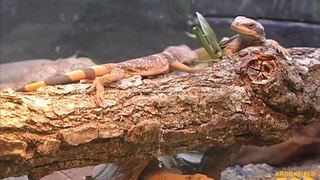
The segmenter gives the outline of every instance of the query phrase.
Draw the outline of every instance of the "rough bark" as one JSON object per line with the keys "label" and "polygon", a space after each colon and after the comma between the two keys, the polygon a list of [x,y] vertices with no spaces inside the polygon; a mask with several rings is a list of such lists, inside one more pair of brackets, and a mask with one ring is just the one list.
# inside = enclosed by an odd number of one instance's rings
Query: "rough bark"
{"label": "rough bark", "polygon": [[[289,136],[292,130],[314,120],[319,120],[320,104],[320,49],[310,48],[293,48],[291,53],[294,60],[288,62],[278,57],[275,61],[276,68],[271,72],[272,80],[266,84],[253,84],[241,69],[244,63],[241,57],[242,53],[220,60],[212,65],[211,70],[206,73],[196,74],[171,74],[145,79],[141,85],[122,89],[106,87],[103,107],[96,106],[94,99],[94,93],[84,93],[88,85],[80,84],[74,84],[62,86],[48,87],[36,92],[18,93],[8,89],[1,92],[0,108],[1,112],[0,137],[0,178],[28,174],[38,178],[56,170],[99,164],[109,162],[121,162],[133,159],[148,159],[155,157],[211,147],[225,147],[243,144],[266,145],[277,143],[286,140]],[[250,47],[247,51],[258,50]],[[264,51],[273,51],[268,48]]]}

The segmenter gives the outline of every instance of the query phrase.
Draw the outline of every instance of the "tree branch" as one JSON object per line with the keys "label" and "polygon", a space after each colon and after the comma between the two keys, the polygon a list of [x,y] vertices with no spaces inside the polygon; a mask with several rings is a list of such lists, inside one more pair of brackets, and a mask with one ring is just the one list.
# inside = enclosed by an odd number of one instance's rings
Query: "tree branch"
{"label": "tree branch", "polygon": [[[18,93],[8,89],[1,91],[0,108],[1,112],[0,137],[0,178],[34,173],[34,177],[40,177],[57,170],[99,164],[109,162],[120,162],[138,158],[144,159],[211,147],[223,147],[242,144],[264,145],[277,143],[287,139],[290,134],[291,130],[313,120],[319,119],[320,103],[320,62],[320,49],[310,48],[292,48],[293,61],[289,63],[280,58],[275,59],[276,68],[271,72],[273,80],[264,85],[251,83],[251,81],[241,68],[245,65],[242,52],[229,58],[225,58],[213,64],[210,72],[199,74],[170,74],[142,80],[142,85],[121,89],[108,87],[105,91],[104,102],[105,107],[98,107],[94,100],[94,93],[84,93],[88,85],[82,84],[74,84],[62,86],[48,87],[36,92]],[[275,53],[268,48],[260,50]],[[245,50],[251,52],[255,48],[249,48]]]}

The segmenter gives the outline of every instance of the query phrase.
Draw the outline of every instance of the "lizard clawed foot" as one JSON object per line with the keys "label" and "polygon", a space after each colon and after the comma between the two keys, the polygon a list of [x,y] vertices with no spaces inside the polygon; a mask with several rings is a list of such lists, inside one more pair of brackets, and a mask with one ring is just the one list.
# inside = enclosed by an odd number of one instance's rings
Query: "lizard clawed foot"
{"label": "lizard clawed foot", "polygon": [[279,43],[271,39],[267,39],[269,40],[266,40],[266,44],[264,44],[268,47],[270,47],[276,49],[278,53],[279,52],[286,60],[292,60],[292,57],[291,59],[290,54],[288,50],[280,45]]}
{"label": "lizard clawed foot", "polygon": [[104,97],[104,88],[103,83],[100,82],[99,79],[95,79],[93,82],[92,86],[88,89],[88,92],[92,92],[92,91],[96,90],[96,96],[95,100],[98,105],[102,106],[102,100]]}
{"label": "lizard clawed foot", "polygon": [[290,55],[289,51],[281,46],[278,46],[277,49],[278,52],[287,60],[291,61],[292,59]]}

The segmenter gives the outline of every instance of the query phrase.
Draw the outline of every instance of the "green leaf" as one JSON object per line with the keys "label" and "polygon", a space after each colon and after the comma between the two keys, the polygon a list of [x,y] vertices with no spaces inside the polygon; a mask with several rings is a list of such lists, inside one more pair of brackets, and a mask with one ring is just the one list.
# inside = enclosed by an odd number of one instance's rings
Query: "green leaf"
{"label": "green leaf", "polygon": [[196,12],[197,17],[199,21],[201,28],[206,36],[212,36],[215,41],[217,41],[216,35],[215,34],[213,30],[204,17],[198,12]]}
{"label": "green leaf", "polygon": [[220,57],[215,54],[215,51],[209,43],[208,40],[202,31],[199,27],[194,27],[193,29],[193,33],[194,33],[201,43],[202,45],[208,53],[209,54],[211,58],[216,59],[217,59]]}
{"label": "green leaf", "polygon": [[209,43],[212,47],[214,49],[215,53],[219,52],[223,52],[222,51],[221,47],[220,47],[216,36],[213,30],[209,24],[203,16],[198,12],[196,12],[197,17],[199,21],[201,28],[204,34],[207,38],[209,42]]}

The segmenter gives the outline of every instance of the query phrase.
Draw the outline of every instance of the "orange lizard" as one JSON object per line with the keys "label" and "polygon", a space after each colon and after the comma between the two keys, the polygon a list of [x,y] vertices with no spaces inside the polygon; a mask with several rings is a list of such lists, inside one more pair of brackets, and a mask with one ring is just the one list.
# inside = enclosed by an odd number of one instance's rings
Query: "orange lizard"
{"label": "orange lizard", "polygon": [[149,76],[168,73],[173,69],[181,70],[189,73],[193,73],[202,71],[205,69],[196,67],[192,68],[184,64],[193,63],[197,58],[197,54],[193,51],[186,45],[181,45],[179,46],[170,46],[160,53],[148,56],[117,63],[111,63],[100,65],[93,66],[85,69],[72,71],[67,73],[63,75],[58,75],[50,78],[46,80],[33,83],[27,85],[23,87],[16,90],[17,91],[32,91],[44,86],[49,85],[54,85],[67,84],[85,79],[93,80],[93,83],[89,91],[96,90],[97,94],[96,95],[98,103],[99,105],[101,103],[101,99],[103,99],[104,89],[103,85],[111,83],[134,75]]}

